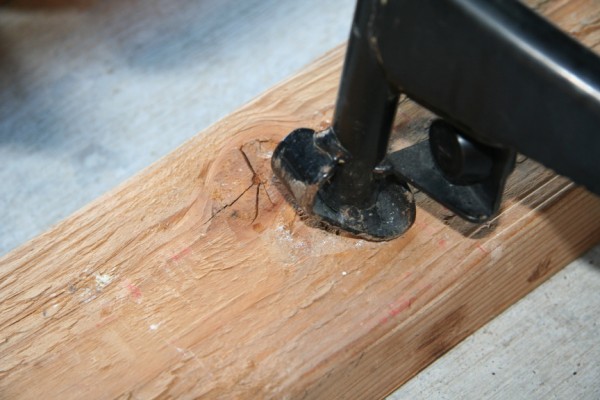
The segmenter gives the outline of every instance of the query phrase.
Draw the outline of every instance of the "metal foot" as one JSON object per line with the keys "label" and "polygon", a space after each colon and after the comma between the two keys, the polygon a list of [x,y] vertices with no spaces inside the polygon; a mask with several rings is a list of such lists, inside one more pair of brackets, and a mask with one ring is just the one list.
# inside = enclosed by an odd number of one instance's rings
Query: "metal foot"
{"label": "metal foot", "polygon": [[300,208],[317,222],[365,239],[379,241],[396,238],[410,228],[415,218],[415,206],[412,193],[407,184],[390,174],[374,173],[372,189],[372,202],[367,206],[359,206],[337,202],[338,197],[330,195],[336,171],[340,166],[349,161],[349,155],[342,147],[331,129],[317,133],[310,129],[297,129],[287,136],[277,147],[272,158],[272,167],[275,174],[284,184],[290,192]]}

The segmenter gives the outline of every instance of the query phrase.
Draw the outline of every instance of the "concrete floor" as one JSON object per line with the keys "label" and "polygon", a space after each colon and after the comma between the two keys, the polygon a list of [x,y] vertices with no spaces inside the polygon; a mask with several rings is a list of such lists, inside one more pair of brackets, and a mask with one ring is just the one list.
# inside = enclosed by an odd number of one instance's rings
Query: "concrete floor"
{"label": "concrete floor", "polygon": [[[247,0],[243,2],[228,0],[23,0],[0,2],[0,255],[5,254],[174,149],[188,138],[294,72],[313,59],[346,39],[355,0]],[[597,334],[600,310],[600,246],[596,248],[454,349],[389,397],[393,399],[469,399],[492,398],[529,399],[600,399],[600,341]]]}

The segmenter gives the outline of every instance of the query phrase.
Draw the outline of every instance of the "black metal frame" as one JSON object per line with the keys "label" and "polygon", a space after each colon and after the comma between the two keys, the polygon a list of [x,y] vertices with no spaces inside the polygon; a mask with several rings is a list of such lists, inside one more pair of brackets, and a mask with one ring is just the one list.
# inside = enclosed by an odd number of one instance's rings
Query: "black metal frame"
{"label": "black metal frame", "polygon": [[[415,206],[407,181],[464,218],[474,222],[484,222],[497,213],[507,177],[513,171],[516,150],[537,160],[600,195],[600,58],[516,0],[358,0],[332,126],[319,134],[304,129],[293,132],[276,149],[272,162],[274,171],[290,190],[304,211],[330,225],[375,240],[390,239],[403,233],[414,221]],[[430,127],[429,140],[391,154],[385,154],[400,93],[405,94],[441,117]]]}

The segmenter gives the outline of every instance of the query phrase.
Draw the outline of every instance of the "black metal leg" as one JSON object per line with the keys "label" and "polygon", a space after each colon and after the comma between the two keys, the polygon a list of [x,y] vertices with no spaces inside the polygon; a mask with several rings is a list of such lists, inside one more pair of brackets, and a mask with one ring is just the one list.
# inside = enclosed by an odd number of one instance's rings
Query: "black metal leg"
{"label": "black metal leg", "polygon": [[398,90],[389,83],[380,64],[371,48],[369,28],[375,2],[371,0],[359,0],[357,4],[336,105],[333,123],[333,130],[341,144],[350,153],[350,158],[338,168],[327,191],[328,197],[327,202],[333,206],[340,204],[350,204],[360,207],[370,207],[375,201],[375,191],[373,179],[373,170],[385,157],[391,130],[398,103]]}
{"label": "black metal leg", "polygon": [[[497,214],[507,176],[512,172],[516,151],[522,152],[600,193],[600,58],[557,29],[516,0],[358,0],[332,127],[317,134],[304,128],[293,132],[275,150],[272,162],[273,170],[286,185],[305,212],[324,222],[354,234],[377,240],[393,238],[403,233],[413,223],[415,210],[411,192],[405,182],[409,182],[464,218],[476,222],[483,222]],[[423,142],[385,157],[400,90],[445,120],[432,125],[430,143]]]}

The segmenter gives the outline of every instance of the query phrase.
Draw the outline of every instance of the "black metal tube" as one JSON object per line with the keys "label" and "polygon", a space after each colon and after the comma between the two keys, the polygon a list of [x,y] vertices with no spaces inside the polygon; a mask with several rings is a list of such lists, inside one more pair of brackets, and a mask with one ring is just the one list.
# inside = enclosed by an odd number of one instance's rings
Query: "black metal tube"
{"label": "black metal tube", "polygon": [[515,149],[600,194],[600,58],[595,54],[556,28],[518,1],[498,0],[397,0],[378,2],[374,13],[372,34],[377,37],[376,51],[382,58],[387,78],[410,97],[453,124],[472,137],[488,144]]}
{"label": "black metal tube", "polygon": [[327,191],[332,204],[343,204],[366,208],[374,201],[373,170],[381,161],[386,153],[390,134],[398,102],[398,91],[388,83],[383,70],[371,48],[370,25],[376,0],[358,0],[356,8],[334,116],[333,129],[342,145],[348,150],[352,157],[349,161],[339,167]]}

